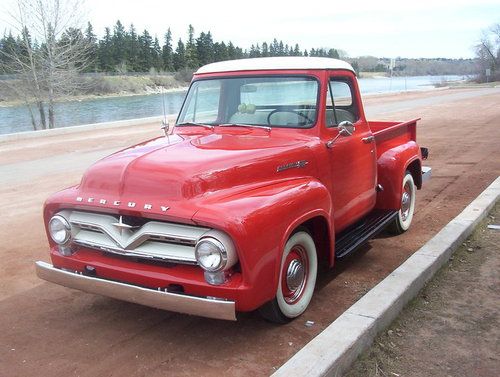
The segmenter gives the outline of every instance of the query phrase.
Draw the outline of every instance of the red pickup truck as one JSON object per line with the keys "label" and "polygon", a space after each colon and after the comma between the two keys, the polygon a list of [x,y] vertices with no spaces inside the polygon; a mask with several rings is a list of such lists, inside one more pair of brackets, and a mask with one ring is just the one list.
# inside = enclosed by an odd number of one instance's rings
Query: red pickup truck
{"label": "red pickup truck", "polygon": [[430,175],[430,168],[421,167],[429,152],[416,144],[416,119],[399,123],[366,120],[354,70],[347,62],[325,58],[282,57],[239,60],[216,63],[201,67],[195,74],[174,127],[161,136],[115,153],[97,162],[86,171],[79,185],[58,192],[46,201],[44,215],[52,263],[36,262],[38,277],[69,287],[163,309],[221,319],[236,320],[236,312],[258,310],[265,318],[280,323],[294,319],[305,311],[313,295],[319,264],[334,266],[336,260],[351,254],[360,245],[386,227],[395,234],[407,231],[413,219],[416,191]]}

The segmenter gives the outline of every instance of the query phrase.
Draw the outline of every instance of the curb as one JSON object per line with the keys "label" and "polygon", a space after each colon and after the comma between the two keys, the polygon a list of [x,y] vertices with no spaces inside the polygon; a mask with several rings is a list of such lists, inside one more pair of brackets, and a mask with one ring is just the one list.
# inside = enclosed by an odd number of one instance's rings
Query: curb
{"label": "curb", "polygon": [[417,295],[417,294],[439,269],[445,264],[456,249],[473,231],[478,224],[485,218],[500,196],[500,176],[489,186],[453,220],[388,276],[373,288],[305,346],[276,371],[272,376],[341,376],[363,351],[369,347],[378,333],[384,329],[395,319],[406,304]]}
{"label": "curb", "polygon": [[[155,117],[139,118],[115,121],[65,127],[35,131],[30,131],[8,134],[4,135],[0,135],[0,143],[14,141],[24,140],[43,137],[46,136],[53,136],[97,129],[108,129],[131,126],[137,126],[156,122],[160,122],[163,118],[163,116],[153,116]],[[168,114],[167,119],[171,121],[174,120],[177,114]]]}

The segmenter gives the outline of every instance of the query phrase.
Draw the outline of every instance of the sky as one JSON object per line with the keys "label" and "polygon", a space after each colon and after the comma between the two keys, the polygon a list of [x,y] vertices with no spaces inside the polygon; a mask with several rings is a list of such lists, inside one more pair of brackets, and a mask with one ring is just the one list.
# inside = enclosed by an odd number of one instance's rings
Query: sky
{"label": "sky", "polygon": [[[189,23],[194,26],[196,35],[202,31],[210,31],[215,41],[232,41],[235,45],[249,49],[251,45],[275,38],[289,44],[298,43],[302,50],[320,47],[342,49],[351,57],[368,55],[383,57],[433,58],[437,57],[454,58],[468,58],[474,56],[474,47],[481,35],[481,31],[500,21],[500,0],[374,0],[336,1],[302,0],[272,1],[268,0],[220,1],[178,0],[174,1],[160,0],[121,1],[85,0],[84,11],[99,37],[103,35],[104,27],[113,26],[118,19],[127,27],[132,22],[139,32],[145,28],[163,42],[163,35],[169,26],[172,31],[175,43],[180,36],[185,42]],[[16,0],[0,0],[0,33],[9,28],[5,10],[14,4]]]}

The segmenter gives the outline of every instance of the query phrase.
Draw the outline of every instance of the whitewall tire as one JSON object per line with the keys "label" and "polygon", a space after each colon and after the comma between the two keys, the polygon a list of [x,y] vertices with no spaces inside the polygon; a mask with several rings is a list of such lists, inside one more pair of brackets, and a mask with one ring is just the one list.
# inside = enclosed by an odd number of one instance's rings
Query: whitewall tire
{"label": "whitewall tire", "polygon": [[394,222],[390,225],[389,229],[392,233],[397,234],[401,234],[408,230],[412,222],[413,217],[415,208],[416,194],[417,189],[412,176],[410,172],[407,171],[403,179],[402,184],[402,192],[400,202],[400,208]]}
{"label": "whitewall tire", "polygon": [[301,315],[307,308],[313,296],[317,274],[317,255],[314,241],[310,235],[305,231],[301,230],[293,234],[286,243],[281,260],[280,272],[277,290],[275,299],[263,306],[260,311],[264,318],[277,323],[285,323],[292,319]]}

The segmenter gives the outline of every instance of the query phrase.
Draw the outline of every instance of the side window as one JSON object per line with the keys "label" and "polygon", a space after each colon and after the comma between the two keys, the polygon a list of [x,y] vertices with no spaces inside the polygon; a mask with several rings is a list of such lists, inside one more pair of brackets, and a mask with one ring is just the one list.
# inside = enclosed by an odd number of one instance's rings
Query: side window
{"label": "side window", "polygon": [[326,123],[327,127],[334,127],[344,121],[348,121],[355,124],[359,117],[357,112],[356,103],[353,92],[351,83],[348,78],[330,78],[327,90],[326,115]]}

